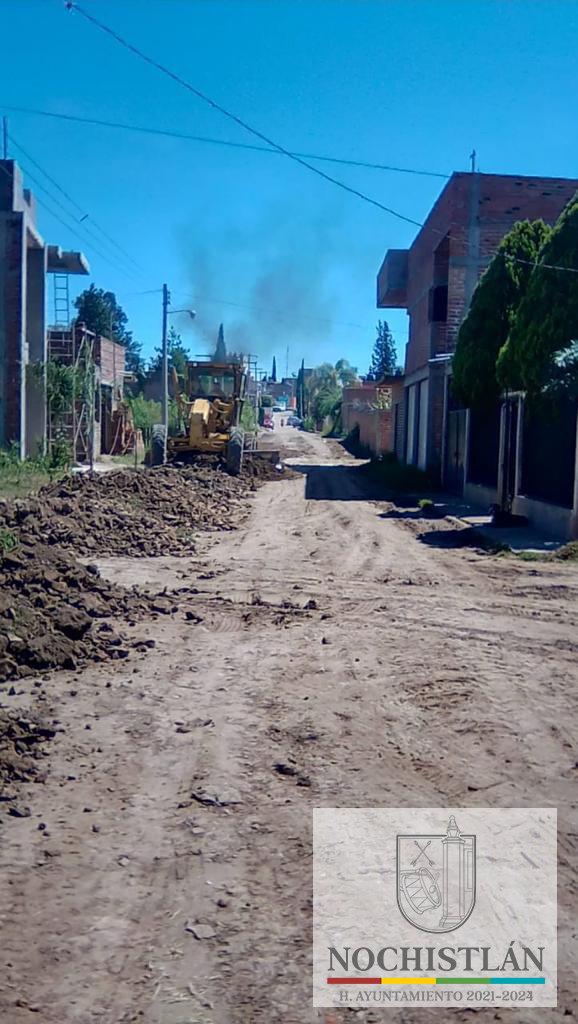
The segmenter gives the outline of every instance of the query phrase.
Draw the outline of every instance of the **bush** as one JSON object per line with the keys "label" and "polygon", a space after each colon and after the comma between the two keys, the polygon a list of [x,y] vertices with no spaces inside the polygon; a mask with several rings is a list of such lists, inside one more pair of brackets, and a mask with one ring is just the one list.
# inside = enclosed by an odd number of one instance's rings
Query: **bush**
{"label": "bush", "polygon": [[6,528],[2,528],[0,531],[0,555],[4,555],[13,550],[18,546],[18,540],[15,534],[10,530]]}
{"label": "bush", "polygon": [[4,497],[11,497],[35,492],[39,488],[47,483],[61,476],[70,463],[70,446],[67,440],[63,442],[53,442],[50,455],[45,455],[34,458],[20,459],[18,445],[12,444],[8,449],[0,449],[0,494]]}
{"label": "bush", "polygon": [[257,419],[255,414],[255,410],[252,404],[246,401],[242,411],[240,424],[243,429],[250,432],[257,430]]}
{"label": "bush", "polygon": [[146,447],[150,447],[152,428],[155,424],[161,422],[162,414],[161,403],[154,401],[145,399],[143,394],[141,393],[136,396],[127,399],[129,405],[131,409],[135,429],[142,432],[143,439]]}
{"label": "bush", "polygon": [[307,432],[316,432],[316,426],[314,418],[311,416],[307,416],[303,421],[303,430]]}
{"label": "bush", "polygon": [[72,451],[71,442],[65,437],[55,437],[50,444],[50,452],[47,461],[47,471],[65,469],[70,466],[72,459]]}
{"label": "bush", "polygon": [[4,471],[8,469],[13,469],[19,466],[21,462],[20,457],[20,451],[19,446],[16,442],[12,442],[8,448],[4,449],[0,449],[0,471]]}

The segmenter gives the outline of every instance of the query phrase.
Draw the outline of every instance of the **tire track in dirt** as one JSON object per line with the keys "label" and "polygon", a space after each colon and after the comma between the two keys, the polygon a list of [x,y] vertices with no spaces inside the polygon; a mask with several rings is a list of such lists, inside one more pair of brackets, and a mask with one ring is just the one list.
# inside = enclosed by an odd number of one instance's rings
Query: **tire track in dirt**
{"label": "tire track in dirt", "polygon": [[[10,880],[0,897],[8,980],[2,997],[9,1024],[28,1024],[32,1014],[16,998],[38,1006],[46,1024],[295,1024],[383,1020],[382,1012],[315,1011],[310,1007],[311,815],[312,806],[558,805],[563,808],[560,877],[568,898],[560,911],[561,1009],[536,1013],[510,1010],[512,1024],[557,1020],[574,1005],[576,981],[569,937],[576,914],[574,788],[576,697],[571,608],[566,588],[543,599],[559,619],[537,618],[540,586],[574,588],[577,576],[572,566],[546,566],[533,577],[504,560],[422,545],[372,501],[346,500],[349,459],[316,438],[300,440],[314,465],[330,457],[347,472],[328,476],[323,498],[304,498],[306,480],[291,480],[260,490],[241,530],[198,545],[194,561],[164,559],[160,565],[109,561],[109,569],[134,584],[160,573],[175,584],[197,586],[200,624],[172,617],[136,627],[135,636],[153,631],[158,645],[146,658],[84,672],[80,697],[68,697],[75,676],[58,676],[59,716],[65,731],[55,739],[52,775],[30,798],[32,817],[15,822],[0,853],[0,866]],[[425,1024],[430,1014],[420,1010],[391,1011],[392,1020]],[[281,607],[284,601],[319,606],[307,613]],[[436,1019],[466,1020],[470,1013],[439,1011]],[[48,839],[36,828],[41,814],[47,823]],[[480,1021],[494,1019],[494,1012],[480,1011]],[[524,595],[511,595],[523,580]]]}

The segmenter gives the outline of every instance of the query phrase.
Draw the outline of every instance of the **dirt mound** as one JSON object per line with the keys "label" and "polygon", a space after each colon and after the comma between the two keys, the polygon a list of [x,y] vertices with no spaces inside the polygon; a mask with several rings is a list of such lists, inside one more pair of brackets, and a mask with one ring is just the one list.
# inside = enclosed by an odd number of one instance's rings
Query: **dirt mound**
{"label": "dirt mound", "polygon": [[4,509],[4,526],[17,531],[22,542],[44,542],[73,549],[80,554],[158,555],[190,553],[193,549],[193,535],[197,531],[233,529],[245,515],[247,494],[256,486],[254,480],[278,479],[282,474],[266,461],[258,468],[248,467],[242,476],[235,478],[226,474],[217,458],[181,467],[161,467],[137,472],[127,469],[101,474],[79,474],[43,488],[35,499],[13,502]]}
{"label": "dirt mound", "polygon": [[106,622],[98,621],[109,617],[134,619],[153,610],[155,598],[116,587],[101,578],[94,567],[81,565],[69,554],[58,547],[31,542],[29,537],[21,537],[17,547],[0,557],[0,680],[20,677],[59,667],[73,669],[86,661],[128,657],[131,642],[127,644]]}
{"label": "dirt mound", "polygon": [[244,460],[242,478],[248,480],[262,483],[275,480],[293,478],[300,475],[291,469],[284,466],[278,468],[280,464],[270,459],[261,457],[254,458],[249,457]]}
{"label": "dirt mound", "polygon": [[259,481],[278,478],[283,475],[268,461],[247,468],[240,478],[227,475],[218,458],[212,456],[185,467],[161,467],[140,472],[126,469],[103,474],[75,475],[43,488],[36,497],[5,503],[0,514],[0,682],[57,668],[72,669],[87,661],[128,657],[131,644],[115,633],[106,619],[131,620],[146,614],[168,614],[174,610],[174,600],[160,595],[154,597],[117,587],[101,578],[95,566],[80,565],[73,555],[132,555],[191,554],[194,534],[201,530],[230,530],[240,523],[247,511],[246,497]]}
{"label": "dirt mound", "polygon": [[9,815],[22,816],[22,810],[15,806],[10,807],[13,797],[5,788],[6,784],[32,781],[42,775],[42,760],[44,756],[43,745],[55,735],[55,728],[47,724],[38,714],[13,712],[0,709],[0,791],[3,803],[7,805]]}

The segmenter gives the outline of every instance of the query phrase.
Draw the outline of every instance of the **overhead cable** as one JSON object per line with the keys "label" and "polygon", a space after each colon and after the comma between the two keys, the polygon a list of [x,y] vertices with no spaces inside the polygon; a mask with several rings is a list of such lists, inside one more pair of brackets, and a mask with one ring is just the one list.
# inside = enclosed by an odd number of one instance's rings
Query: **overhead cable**
{"label": "overhead cable", "polygon": [[8,137],[12,143],[46,178],[68,201],[82,215],[78,223],[83,223],[88,219],[92,226],[98,230],[107,241],[111,244],[138,269],[143,270],[127,251],[98,224],[54,178],[50,173],[43,168],[40,164],[15,138],[11,132]]}
{"label": "overhead cable", "polygon": [[136,56],[172,80],[200,100],[269,146],[319,177],[367,203],[403,221],[421,228],[422,223],[383,204],[379,201],[335,178],[284,147],[237,116],[167,67],[146,54],[72,0],[67,0],[66,7],[80,15]]}
{"label": "overhead cable", "polygon": [[[264,146],[196,135],[169,129],[158,128],[68,114],[25,107],[2,104],[2,109],[21,113],[98,126],[183,140],[192,141],[275,155],[282,155],[279,149]],[[301,152],[291,149],[291,155],[307,159],[369,169],[431,177],[447,180],[451,175],[440,172],[385,164],[376,162]]]}

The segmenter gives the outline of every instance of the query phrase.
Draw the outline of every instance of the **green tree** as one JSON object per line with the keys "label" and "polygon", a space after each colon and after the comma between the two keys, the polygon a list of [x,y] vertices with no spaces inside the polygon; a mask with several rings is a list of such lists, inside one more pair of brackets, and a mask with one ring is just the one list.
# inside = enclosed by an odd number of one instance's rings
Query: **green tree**
{"label": "green tree", "polygon": [[272,365],[271,381],[276,383],[277,379],[276,360],[275,356],[274,355]]}
{"label": "green tree", "polygon": [[578,269],[578,192],[561,214],[554,227],[545,238],[534,267],[529,268],[529,280],[514,315],[510,334],[499,355],[497,371],[500,382],[509,382],[514,366],[520,384],[530,397],[551,390],[561,389],[573,397],[578,397],[578,273],[574,272]]}
{"label": "green tree", "polygon": [[314,369],[306,383],[306,405],[317,424],[321,424],[325,417],[331,414],[341,400],[342,390],[338,370],[330,363],[323,363]]}
{"label": "green tree", "polygon": [[335,365],[335,369],[338,373],[338,377],[342,387],[350,386],[358,380],[357,367],[352,367],[347,359],[340,358]]}
{"label": "green tree", "polygon": [[377,381],[384,377],[398,373],[396,348],[394,340],[387,321],[380,320],[377,325],[377,335],[373,350],[372,357],[367,379]]}
{"label": "green tree", "polygon": [[154,424],[161,422],[161,403],[149,400],[147,401],[141,393],[135,396],[128,397],[127,401],[131,409],[135,428],[142,432],[144,442],[146,447],[150,447],[152,431]]}
{"label": "green tree", "polygon": [[86,324],[87,328],[97,334],[118,342],[125,347],[126,369],[138,375],[143,372],[144,364],[141,355],[141,345],[134,340],[132,332],[128,328],[128,317],[122,308],[117,302],[114,293],[97,287],[93,284],[75,299],[74,304],[77,311],[77,319]]}
{"label": "green tree", "polygon": [[526,292],[532,269],[540,251],[551,230],[542,220],[518,222],[502,240],[493,258],[475,288],[468,312],[459,330],[452,366],[454,395],[466,406],[480,406],[496,401],[504,386],[515,387],[519,385],[517,370],[511,358],[502,357],[501,380],[497,378],[496,365],[500,351],[506,343],[520,302]]}
{"label": "green tree", "polygon": [[[187,374],[187,363],[191,358],[189,350],[182,340],[181,336],[172,325],[169,329],[167,342],[169,369],[175,369],[179,378],[184,379]],[[155,349],[155,353],[150,362],[147,372],[147,377],[152,377],[161,371],[163,358],[161,345]]]}

